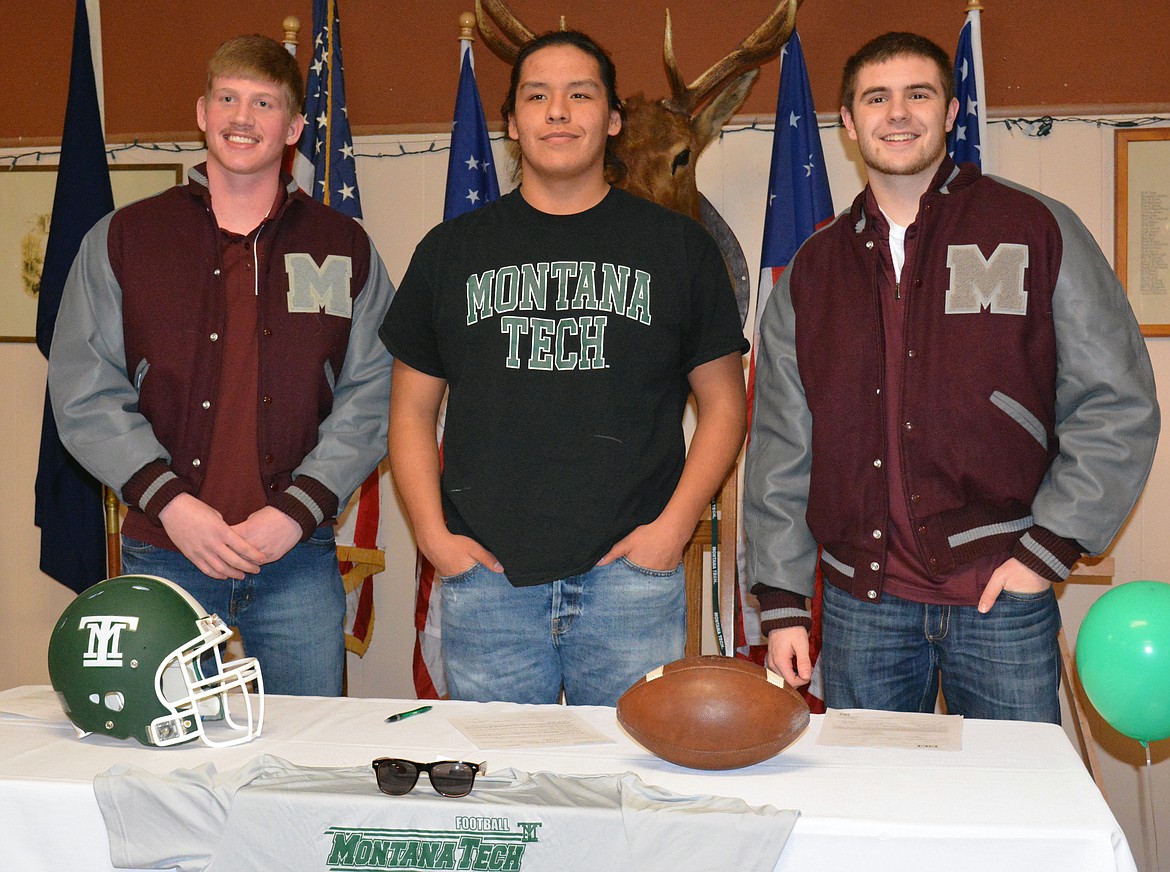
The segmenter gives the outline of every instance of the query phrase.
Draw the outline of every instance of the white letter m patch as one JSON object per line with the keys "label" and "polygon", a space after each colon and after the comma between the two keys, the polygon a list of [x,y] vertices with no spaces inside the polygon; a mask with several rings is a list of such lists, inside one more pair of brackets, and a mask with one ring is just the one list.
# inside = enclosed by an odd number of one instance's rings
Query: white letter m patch
{"label": "white letter m patch", "polygon": [[351,257],[328,254],[320,268],[308,253],[285,253],[285,267],[289,278],[288,311],[294,313],[316,313],[322,311],[326,314],[347,318],[352,318],[352,299],[350,293],[350,279],[352,275]]}
{"label": "white letter m patch", "polygon": [[946,292],[945,314],[973,314],[985,309],[998,314],[1027,315],[1027,294],[1025,290],[1024,275],[1029,262],[1029,252],[1026,244],[1000,243],[989,259],[985,259],[977,245],[948,245],[947,265],[950,271],[950,286]]}

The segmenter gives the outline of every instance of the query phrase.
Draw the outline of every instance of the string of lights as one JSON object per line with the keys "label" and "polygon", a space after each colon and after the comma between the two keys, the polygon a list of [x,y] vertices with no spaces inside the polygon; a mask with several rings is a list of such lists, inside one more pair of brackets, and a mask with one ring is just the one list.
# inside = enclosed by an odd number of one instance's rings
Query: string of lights
{"label": "string of lights", "polygon": [[[1003,118],[989,119],[988,127],[1002,126],[1010,132],[1017,131],[1028,137],[1041,138],[1051,135],[1057,125],[1086,124],[1098,127],[1123,129],[1170,124],[1170,116],[1151,115],[1134,118],[1062,116],[1044,116],[1033,118]],[[201,143],[154,143],[135,141],[107,147],[107,155],[116,166],[119,156],[134,152],[169,154],[196,153],[205,150]],[[374,151],[354,151],[354,157],[369,159],[399,159],[447,152],[451,146],[435,140],[420,148],[410,148],[400,142],[393,148]],[[20,153],[0,155],[0,165],[9,168],[39,164],[45,160],[51,166],[59,156],[59,149],[37,149]],[[720,138],[746,133],[773,133],[774,122],[755,121],[749,124],[741,124],[724,127]],[[838,121],[818,123],[818,128],[824,130],[842,128],[842,123]],[[490,135],[492,141],[505,139],[503,132]],[[355,136],[355,144],[359,144],[362,138]]]}
{"label": "string of lights", "polygon": [[[1017,130],[1029,137],[1038,138],[1049,136],[1057,124],[1086,124],[1098,127],[1124,129],[1148,126],[1162,125],[1170,122],[1170,116],[1159,116],[1154,115],[1133,118],[1064,116],[1043,116],[1036,118],[1002,118],[988,119],[988,127],[1003,126],[1010,132]],[[771,122],[755,122],[745,125],[736,125],[724,128],[722,135],[750,131],[773,132],[775,125]],[[818,128],[822,130],[839,129],[844,126],[840,120],[818,123]]]}

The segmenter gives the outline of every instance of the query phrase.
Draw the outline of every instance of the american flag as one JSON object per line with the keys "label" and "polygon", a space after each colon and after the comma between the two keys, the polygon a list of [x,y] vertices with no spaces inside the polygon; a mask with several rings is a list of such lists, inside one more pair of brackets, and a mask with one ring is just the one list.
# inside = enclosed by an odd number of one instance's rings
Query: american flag
{"label": "american flag", "polygon": [[[497,198],[499,189],[485,118],[475,78],[471,41],[464,39],[461,43],[461,69],[455,106],[445,197],[444,221],[459,216]],[[434,597],[435,570],[420,551],[416,558],[416,600],[415,617],[416,639],[413,662],[413,673],[416,695],[420,698],[440,698],[447,694],[441,654],[441,618],[438,597]]]}
{"label": "american flag", "polygon": [[[774,285],[801,244],[817,229],[833,218],[833,205],[810,85],[798,34],[794,31],[783,51],[761,259],[761,270],[756,303],[752,351],[748,380],[749,426],[755,385],[756,349],[758,345],[760,320]],[[745,571],[742,523],[741,519],[739,567],[742,623],[736,623],[736,648],[739,655],[761,661],[766,650],[754,598],[748,593],[752,582]],[[814,627],[811,640],[814,658],[819,644],[819,580],[813,604]],[[814,672],[814,685],[818,685],[818,673]]]}
{"label": "american flag", "polygon": [[[294,156],[293,172],[299,186],[316,199],[357,220],[362,217],[352,137],[346,109],[340,23],[336,0],[313,0],[313,54],[307,77],[304,115],[306,123]],[[361,656],[368,648],[374,629],[373,575],[385,568],[385,557],[379,541],[381,495],[379,470],[373,471],[338,518],[337,529],[338,558],[347,593],[346,648]]]}
{"label": "american flag", "polygon": [[313,57],[308,71],[304,112],[305,126],[294,157],[294,175],[299,185],[306,193],[349,216],[360,219],[362,214],[350,128],[346,110],[340,24],[335,0],[313,0]]}
{"label": "american flag", "polygon": [[987,139],[985,106],[980,98],[985,94],[981,45],[980,10],[974,7],[968,12],[966,22],[961,31],[955,58],[955,95],[959,102],[959,109],[954,126],[948,138],[948,153],[957,163],[970,162],[982,166],[983,159],[982,148]]}

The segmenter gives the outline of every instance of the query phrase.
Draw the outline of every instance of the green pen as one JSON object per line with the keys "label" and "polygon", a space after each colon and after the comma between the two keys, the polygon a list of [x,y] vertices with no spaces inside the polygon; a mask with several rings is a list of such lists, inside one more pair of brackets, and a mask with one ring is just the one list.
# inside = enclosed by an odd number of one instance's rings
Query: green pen
{"label": "green pen", "polygon": [[399,721],[412,716],[422,714],[430,711],[434,707],[427,705],[415,709],[394,714],[385,719],[385,723],[391,723]]}

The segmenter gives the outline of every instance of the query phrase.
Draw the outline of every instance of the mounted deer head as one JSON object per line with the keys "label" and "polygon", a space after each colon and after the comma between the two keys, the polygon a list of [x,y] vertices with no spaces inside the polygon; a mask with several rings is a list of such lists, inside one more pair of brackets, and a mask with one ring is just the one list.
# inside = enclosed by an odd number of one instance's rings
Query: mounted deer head
{"label": "mounted deer head", "polygon": [[[700,198],[694,173],[699,155],[718,134],[725,122],[739,109],[747,95],[761,65],[778,56],[794,29],[796,10],[802,0],[781,0],[765,21],[737,47],[687,86],[675,60],[669,10],[666,17],[664,60],[672,97],[654,100],[638,94],[623,101],[625,124],[613,143],[613,152],[625,169],[624,175],[609,180],[622,188],[700,220]],[[537,36],[509,9],[506,0],[476,0],[477,24],[486,44],[503,60],[513,63],[521,47]]]}

